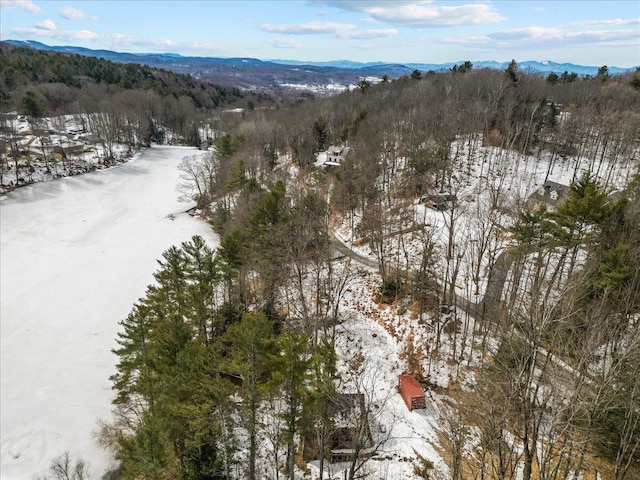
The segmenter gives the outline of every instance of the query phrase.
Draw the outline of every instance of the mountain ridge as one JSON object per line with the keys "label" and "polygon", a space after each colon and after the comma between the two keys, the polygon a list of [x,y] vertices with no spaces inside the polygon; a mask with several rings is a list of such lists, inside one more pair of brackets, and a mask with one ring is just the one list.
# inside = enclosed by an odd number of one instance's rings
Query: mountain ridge
{"label": "mountain ridge", "polygon": [[[455,62],[433,63],[405,63],[374,61],[376,62],[358,62],[347,60],[341,60],[317,62],[309,61],[302,61],[283,59],[271,59],[270,62],[286,65],[304,65],[362,69],[374,67],[399,66],[416,69],[423,71],[433,70],[438,71],[447,70],[455,65],[459,65],[464,64],[465,60]],[[535,60],[528,60],[521,62],[517,62],[520,69],[532,68],[541,73],[562,73],[566,70],[580,74],[588,74],[595,75],[600,66],[583,65],[570,63],[565,62],[561,63],[548,60],[539,61]],[[482,60],[480,61],[472,61],[475,68],[490,68],[497,69],[506,68],[510,62],[501,62],[494,60]],[[636,66],[627,68],[612,66],[608,66],[609,71],[613,74],[626,72],[635,70]]]}
{"label": "mountain ridge", "polygon": [[[143,53],[121,52],[103,49],[92,49],[74,46],[52,46],[32,40],[21,41],[8,39],[6,43],[40,49],[52,50],[61,52],[76,53],[94,56],[99,54],[120,57],[164,58],[170,60],[192,60],[209,61],[218,63],[244,61],[256,64],[269,64],[295,66],[307,66],[352,69],[365,69],[385,67],[405,67],[424,71],[433,70],[445,70],[457,65],[463,64],[465,60],[453,62],[433,63],[411,62],[386,62],[382,61],[364,62],[343,59],[324,61],[305,61],[286,59],[260,59],[252,57],[208,57],[184,55],[170,52],[162,53]],[[518,63],[521,69],[531,68],[542,73],[561,73],[566,70],[580,74],[596,74],[600,66],[576,64],[568,62],[557,62],[550,60],[526,60]],[[476,60],[472,62],[476,68],[506,68],[510,62],[502,62],[494,60]],[[609,71],[613,74],[626,72],[635,70],[639,66],[627,67],[608,66]]]}
{"label": "mountain ridge", "polygon": [[[71,46],[52,46],[33,40],[9,40],[3,42],[15,46],[102,58],[119,63],[138,63],[182,73],[223,85],[230,85],[251,89],[288,90],[293,85],[304,87],[326,88],[335,85],[345,88],[356,84],[363,79],[380,78],[385,75],[395,78],[410,74],[415,70],[424,71],[446,71],[457,65],[461,65],[465,61],[437,63],[360,62],[348,60],[338,60],[318,62],[281,59],[265,60],[249,57],[208,57],[186,56],[176,53],[137,53],[119,52],[105,49],[95,50],[83,47]],[[561,74],[566,71],[580,75],[596,75],[599,67],[549,61],[528,61],[518,62],[519,69],[546,75],[550,73]],[[492,60],[472,61],[475,68],[505,69],[510,62],[500,62]],[[624,68],[608,65],[609,74],[617,74],[633,71],[638,67]]]}

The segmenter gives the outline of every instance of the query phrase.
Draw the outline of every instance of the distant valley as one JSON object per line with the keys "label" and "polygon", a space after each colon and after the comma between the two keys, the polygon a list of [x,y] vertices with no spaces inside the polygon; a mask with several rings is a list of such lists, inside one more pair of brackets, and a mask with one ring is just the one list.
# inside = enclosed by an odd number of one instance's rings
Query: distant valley
{"label": "distant valley", "polygon": [[[124,53],[107,50],[95,50],[73,46],[51,46],[34,41],[5,40],[10,44],[38,49],[102,58],[116,62],[142,64],[187,74],[222,85],[232,85],[239,88],[268,90],[272,91],[307,90],[319,94],[332,94],[354,85],[364,79],[374,81],[386,75],[391,79],[411,74],[414,70],[439,72],[448,70],[454,66],[462,64],[464,60],[439,64],[431,63],[409,63],[405,64],[376,62],[364,63],[341,60],[322,62],[304,62],[284,59],[265,61],[253,58],[188,57],[173,53],[151,54]],[[586,66],[567,63],[557,63],[549,61],[521,61],[517,59],[520,70],[535,72],[544,75],[552,73],[574,72],[579,75],[596,75],[600,66]],[[474,68],[486,68],[503,70],[508,66],[508,62],[487,61],[472,61]],[[608,66],[610,75],[635,70]]]}

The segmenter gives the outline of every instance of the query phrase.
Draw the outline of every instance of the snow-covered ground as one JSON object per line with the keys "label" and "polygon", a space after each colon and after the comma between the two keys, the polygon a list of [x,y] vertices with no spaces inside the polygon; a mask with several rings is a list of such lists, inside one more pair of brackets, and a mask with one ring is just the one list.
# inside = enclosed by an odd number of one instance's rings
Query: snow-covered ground
{"label": "snow-covered ground", "polygon": [[[457,198],[455,211],[448,208],[441,211],[427,207],[424,202],[401,205],[399,211],[394,214],[385,211],[385,236],[384,247],[388,267],[404,269],[418,269],[426,239],[432,241],[437,249],[439,278],[449,280],[446,271],[446,255],[449,239],[453,240],[452,251],[453,256],[452,267],[459,262],[459,270],[455,284],[455,293],[470,301],[477,302],[485,290],[488,273],[494,263],[510,244],[509,230],[521,210],[532,209],[537,205],[529,198],[548,180],[568,187],[589,170],[607,194],[624,189],[638,169],[637,153],[630,161],[626,157],[585,155],[566,159],[553,158],[549,152],[543,151],[538,155],[526,155],[492,146],[483,146],[482,135],[459,138],[451,144],[452,170],[448,183],[428,193],[435,194],[453,194]],[[362,213],[358,210],[351,219],[347,214],[335,228],[337,237],[359,254],[372,259],[377,258],[367,241],[359,236],[357,226],[362,220]],[[326,162],[326,152],[317,155],[316,165],[320,166]],[[406,158],[398,160],[398,172],[405,168]],[[400,189],[404,177],[398,173],[396,187]]]}
{"label": "snow-covered ground", "polygon": [[115,357],[110,351],[114,346],[119,321],[126,317],[134,302],[143,295],[163,251],[199,233],[214,247],[218,238],[206,224],[182,213],[191,206],[178,202],[176,189],[180,173],[176,167],[184,156],[197,154],[197,149],[181,147],[154,147],[133,158],[131,162],[101,171],[20,188],[1,198],[0,211],[1,389],[1,458],[0,477],[4,480],[26,480],[45,473],[52,459],[67,450],[73,458],[82,458],[90,464],[91,478],[99,478],[113,461],[93,440],[97,419],[109,419],[111,394],[109,377],[115,370]]}

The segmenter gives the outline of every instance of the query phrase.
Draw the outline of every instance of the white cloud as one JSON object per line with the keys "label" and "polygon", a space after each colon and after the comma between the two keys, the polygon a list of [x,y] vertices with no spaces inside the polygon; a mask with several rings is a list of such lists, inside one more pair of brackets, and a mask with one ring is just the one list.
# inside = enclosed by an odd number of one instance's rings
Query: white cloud
{"label": "white cloud", "polygon": [[533,26],[532,27],[504,30],[492,33],[488,35],[488,38],[499,41],[530,41],[542,39],[551,39],[549,38],[558,39],[562,34],[562,30],[557,28],[553,28]]}
{"label": "white cloud", "polygon": [[97,18],[95,17],[89,17],[82,11],[78,9],[71,7],[63,7],[58,14],[65,19],[74,20],[85,20],[90,18],[94,20]]}
{"label": "white cloud", "polygon": [[497,23],[506,19],[496,12],[490,5],[482,3],[475,3],[445,6],[438,6],[429,1],[398,1],[385,3],[373,1],[341,1],[321,0],[316,2],[346,10],[368,14],[375,20],[396,25],[421,28],[422,27],[440,27],[478,24]]}
{"label": "white cloud", "polygon": [[276,48],[289,49],[298,49],[303,46],[293,38],[284,38],[282,39],[272,40],[268,41],[268,44]]}
{"label": "white cloud", "polygon": [[356,25],[349,24],[325,22],[308,22],[308,23],[281,25],[267,24],[263,24],[259,27],[264,31],[271,33],[279,33],[299,35],[320,34],[336,34],[349,29],[355,29]]}
{"label": "white cloud", "polygon": [[394,29],[380,29],[376,30],[361,30],[350,32],[348,31],[338,36],[342,38],[357,39],[366,39],[381,38],[395,35],[399,32]]}
{"label": "white cloud", "polygon": [[0,8],[5,9],[11,9],[15,8],[24,10],[31,13],[37,14],[42,13],[42,9],[38,6],[34,4],[32,0],[2,0],[0,3]]}
{"label": "white cloud", "polygon": [[488,35],[489,39],[495,40],[499,42],[503,42],[523,44],[531,42],[538,44],[561,44],[565,45],[569,44],[592,45],[592,44],[603,45],[613,42],[636,40],[640,40],[640,32],[634,29],[620,30],[596,30],[573,32],[565,29],[541,27],[532,27],[495,32]]}
{"label": "white cloud", "polygon": [[78,31],[70,31],[60,32],[61,37],[67,40],[71,40],[75,41],[76,40],[83,41],[94,40],[100,37],[97,33],[87,30],[80,30]]}
{"label": "white cloud", "polygon": [[181,46],[179,47],[183,47],[187,50],[200,51],[206,52],[207,51],[219,51],[224,50],[223,45],[206,42],[184,42],[177,45]]}
{"label": "white cloud", "polygon": [[383,46],[376,42],[377,43],[359,43],[355,45],[355,48],[361,50],[379,50],[384,47]]}
{"label": "white cloud", "polygon": [[45,19],[45,20],[41,22],[36,25],[36,28],[44,30],[48,30],[51,31],[56,30],[56,26],[54,22],[53,21],[49,19]]}
{"label": "white cloud", "polygon": [[566,27],[556,28],[534,26],[523,28],[497,31],[484,36],[480,36],[460,38],[439,38],[438,42],[483,48],[502,49],[520,49],[533,50],[543,48],[549,50],[557,50],[567,47],[575,47],[586,48],[598,46],[605,47],[636,46],[640,45],[640,32],[636,29],[602,30],[587,30],[573,31]]}
{"label": "white cloud", "polygon": [[157,49],[161,50],[168,48],[173,47],[174,43],[168,39],[163,39],[141,38],[119,33],[105,35],[100,37],[100,40],[108,44],[110,48],[135,51],[141,48],[144,49]]}
{"label": "white cloud", "polygon": [[569,26],[574,27],[582,27],[605,26],[621,26],[636,25],[640,25],[640,18],[633,19],[623,19],[601,20],[597,20],[577,22],[570,23]]}
{"label": "white cloud", "polygon": [[283,25],[263,24],[259,27],[264,31],[271,33],[277,33],[293,35],[318,35],[323,34],[336,36],[336,38],[357,39],[366,39],[386,37],[397,34],[397,30],[393,29],[365,30],[358,29],[356,25],[343,23],[319,22],[307,22],[309,23]]}
{"label": "white cloud", "polygon": [[50,38],[67,41],[87,41],[96,39],[100,36],[93,32],[87,30],[73,31],[67,31],[49,30],[41,28],[17,28],[10,30],[16,34],[27,38],[34,37],[41,37]]}
{"label": "white cloud", "polygon": [[372,8],[367,11],[374,19],[394,24],[415,27],[436,27],[479,24],[496,23],[505,19],[485,4],[474,4],[450,6],[433,6],[412,4],[393,8],[385,6]]}

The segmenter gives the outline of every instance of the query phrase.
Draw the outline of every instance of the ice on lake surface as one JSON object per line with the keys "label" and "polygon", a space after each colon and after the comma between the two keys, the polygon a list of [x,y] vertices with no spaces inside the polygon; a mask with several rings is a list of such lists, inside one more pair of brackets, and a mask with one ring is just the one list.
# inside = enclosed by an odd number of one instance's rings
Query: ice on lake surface
{"label": "ice on lake surface", "polygon": [[112,394],[109,379],[115,370],[115,356],[111,353],[119,327],[118,322],[127,316],[135,301],[143,296],[163,251],[198,234],[203,236],[212,247],[218,240],[207,224],[182,213],[192,205],[178,202],[179,164],[183,157],[197,153],[196,149],[181,147],[152,147],[130,162],[102,171],[19,188],[0,201],[0,280],[1,456],[0,477],[4,480],[26,480],[45,473],[52,459],[68,450],[72,458],[82,458],[89,463],[91,478],[99,478],[111,464],[110,456],[100,449],[93,438],[97,420],[110,418]]}

